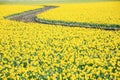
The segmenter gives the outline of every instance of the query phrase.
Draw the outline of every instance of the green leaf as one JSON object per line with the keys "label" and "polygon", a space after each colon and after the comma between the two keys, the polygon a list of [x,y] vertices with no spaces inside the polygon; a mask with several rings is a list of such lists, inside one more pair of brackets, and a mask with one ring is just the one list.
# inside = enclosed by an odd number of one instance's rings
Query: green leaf
{"label": "green leaf", "polygon": [[15,80],[12,78],[7,78],[7,80]]}
{"label": "green leaf", "polygon": [[27,66],[27,62],[24,62],[23,65],[24,68],[28,67]]}
{"label": "green leaf", "polygon": [[63,71],[61,67],[56,68],[58,69],[58,72],[59,74],[63,72],[61,71]]}

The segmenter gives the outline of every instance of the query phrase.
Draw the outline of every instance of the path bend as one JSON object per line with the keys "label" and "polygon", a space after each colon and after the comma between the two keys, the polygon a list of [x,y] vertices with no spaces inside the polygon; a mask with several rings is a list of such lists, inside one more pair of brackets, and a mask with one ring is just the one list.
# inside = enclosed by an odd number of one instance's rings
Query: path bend
{"label": "path bend", "polygon": [[36,15],[51,9],[59,7],[57,6],[45,6],[42,8],[37,9],[24,12],[14,15],[8,16],[7,18],[11,20],[14,20],[24,22],[36,22],[35,19]]}
{"label": "path bend", "polygon": [[51,9],[57,8],[59,6],[45,6],[42,8],[36,9],[28,11],[26,11],[21,13],[10,15],[4,18],[6,18],[12,20],[24,22],[28,22],[41,23],[45,24],[58,25],[67,26],[74,27],[78,27],[91,28],[95,28],[107,30],[120,30],[120,25],[114,24],[107,25],[105,24],[95,24],[87,23],[73,22],[58,21],[50,20],[46,20],[37,18],[36,15]]}

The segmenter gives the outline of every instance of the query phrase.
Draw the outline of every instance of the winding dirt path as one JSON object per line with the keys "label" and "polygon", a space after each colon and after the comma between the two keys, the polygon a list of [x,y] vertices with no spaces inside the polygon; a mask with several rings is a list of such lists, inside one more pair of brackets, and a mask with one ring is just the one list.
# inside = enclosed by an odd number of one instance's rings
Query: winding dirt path
{"label": "winding dirt path", "polygon": [[36,22],[35,19],[35,17],[36,15],[48,10],[58,7],[56,6],[45,6],[42,8],[33,10],[21,13],[20,13],[16,15],[8,16],[7,18],[11,20],[13,20],[25,22]]}
{"label": "winding dirt path", "polygon": [[114,24],[110,25],[98,24],[84,23],[73,22],[69,22],[59,21],[47,20],[36,18],[36,15],[48,10],[53,9],[59,7],[57,6],[44,6],[43,8],[32,10],[24,12],[17,14],[11,15],[4,18],[6,18],[12,20],[14,20],[24,22],[30,22],[41,23],[55,25],[60,25],[64,26],[77,27],[92,28],[97,28],[107,30],[120,30],[120,25],[116,25]]}

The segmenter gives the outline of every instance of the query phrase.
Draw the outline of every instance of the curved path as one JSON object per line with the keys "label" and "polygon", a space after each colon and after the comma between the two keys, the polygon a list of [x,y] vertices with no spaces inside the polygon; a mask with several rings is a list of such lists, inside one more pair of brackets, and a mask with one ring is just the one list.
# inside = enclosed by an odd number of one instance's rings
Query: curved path
{"label": "curved path", "polygon": [[35,20],[35,16],[40,13],[41,13],[50,9],[56,8],[58,6],[45,6],[42,8],[37,9],[24,12],[12,15],[10,15],[4,18],[6,18],[12,20],[20,21],[25,22],[37,22]]}
{"label": "curved path", "polygon": [[7,16],[5,18],[12,20],[20,21],[25,22],[31,22],[42,23],[46,24],[59,25],[65,26],[76,27],[92,28],[97,28],[107,30],[120,30],[120,25],[114,24],[107,25],[105,24],[95,24],[87,23],[73,22],[58,21],[52,20],[47,20],[41,19],[36,17],[36,15],[48,10],[59,7],[57,6],[45,6],[42,8],[36,9],[28,11],[27,11],[20,13]]}

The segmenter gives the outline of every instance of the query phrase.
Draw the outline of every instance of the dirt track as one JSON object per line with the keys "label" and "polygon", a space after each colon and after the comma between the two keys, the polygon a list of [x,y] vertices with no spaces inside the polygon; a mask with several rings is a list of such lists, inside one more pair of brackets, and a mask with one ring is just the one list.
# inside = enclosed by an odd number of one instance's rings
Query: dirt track
{"label": "dirt track", "polygon": [[35,19],[35,17],[36,15],[41,13],[50,9],[56,8],[58,6],[46,6],[43,8],[37,9],[25,12],[21,13],[17,15],[9,16],[8,18],[11,20],[13,20],[25,22],[36,22]]}
{"label": "dirt track", "polygon": [[20,13],[19,14],[13,15],[6,17],[7,19],[19,21],[24,22],[30,22],[41,23],[55,25],[60,25],[64,26],[77,27],[92,28],[97,28],[107,30],[120,30],[120,25],[113,25],[115,24],[111,25],[97,24],[92,24],[88,23],[84,24],[86,23],[81,23],[77,24],[79,23],[75,24],[77,23],[73,24],[75,23],[66,22],[66,23],[62,21],[61,22],[53,21],[47,20],[49,21],[43,20],[38,20],[36,19],[36,15],[48,10],[59,7],[57,6],[44,6],[43,8],[32,10]]}

